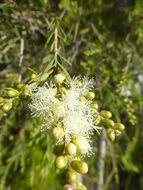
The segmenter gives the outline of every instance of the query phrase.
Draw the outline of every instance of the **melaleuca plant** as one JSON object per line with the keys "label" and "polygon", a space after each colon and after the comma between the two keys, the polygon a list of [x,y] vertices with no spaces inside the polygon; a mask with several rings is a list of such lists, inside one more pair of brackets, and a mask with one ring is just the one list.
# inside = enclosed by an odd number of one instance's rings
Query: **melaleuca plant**
{"label": "melaleuca plant", "polygon": [[95,133],[102,134],[102,129],[105,129],[107,133],[107,137],[113,142],[115,141],[115,137],[121,134],[121,133],[125,128],[123,124],[119,123],[115,123],[112,119],[112,114],[110,111],[104,110],[99,111],[97,101],[96,103],[94,89],[96,85],[93,78],[90,79],[86,77],[71,77],[62,65],[62,60],[67,60],[60,55],[58,44],[58,28],[60,28],[56,19],[55,24],[54,31],[51,36],[54,40],[54,60],[48,66],[43,73],[38,74],[30,68],[32,73],[27,82],[22,84],[21,80],[12,87],[5,89],[0,99],[0,105],[4,116],[13,108],[19,106],[24,99],[28,99],[32,117],[37,118],[39,117],[42,121],[41,130],[48,133],[51,133],[55,139],[56,144],[52,152],[56,155],[55,164],[56,169],[61,171],[61,183],[63,186],[63,190],[86,190],[86,188],[78,179],[78,173],[82,175],[86,174],[88,171],[88,164],[82,160],[86,156],[90,156],[93,154],[92,145],[92,136]]}

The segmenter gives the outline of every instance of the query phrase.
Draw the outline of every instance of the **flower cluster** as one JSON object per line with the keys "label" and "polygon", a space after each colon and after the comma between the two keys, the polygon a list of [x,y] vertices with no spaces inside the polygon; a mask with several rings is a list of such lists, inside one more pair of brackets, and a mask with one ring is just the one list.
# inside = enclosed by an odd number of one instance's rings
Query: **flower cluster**
{"label": "flower cluster", "polygon": [[64,140],[66,144],[72,141],[76,141],[77,137],[79,144],[82,144],[83,150],[79,151],[83,155],[89,155],[92,151],[90,143],[90,137],[94,130],[98,131],[99,127],[95,125],[94,120],[97,113],[97,110],[92,107],[90,97],[86,99],[86,95],[93,89],[94,85],[94,80],[84,77],[83,79],[75,78],[74,77],[70,83],[64,83],[64,87],[60,89],[62,95],[59,98],[58,94],[58,90],[55,84],[51,83],[50,84],[46,83],[41,87],[36,88],[31,91],[31,95],[32,101],[30,105],[29,104],[33,117],[37,117],[42,116],[43,120],[42,130],[55,128],[58,129],[63,129],[61,134],[57,138],[59,142]]}
{"label": "flower cluster", "polygon": [[94,80],[84,77],[83,79],[77,78],[73,78],[70,82],[66,82],[64,76],[60,74],[54,75],[54,82],[49,83],[45,83],[44,86],[32,88],[30,95],[31,95],[31,102],[30,107],[33,117],[43,117],[42,131],[47,129],[51,130],[53,135],[57,141],[57,142],[54,148],[54,153],[56,156],[55,163],[55,167],[63,171],[61,177],[61,181],[63,185],[63,190],[71,190],[76,189],[83,190],[87,190],[85,186],[81,183],[78,180],[77,174],[79,173],[83,175],[88,172],[88,165],[80,159],[81,156],[90,155],[92,152],[91,140],[91,136],[95,130],[97,133],[103,126],[106,130],[107,137],[113,142],[115,141],[115,137],[121,134],[125,127],[122,123],[115,123],[112,119],[112,113],[106,110],[98,111],[98,104],[94,101],[95,95],[93,91],[94,85]]}

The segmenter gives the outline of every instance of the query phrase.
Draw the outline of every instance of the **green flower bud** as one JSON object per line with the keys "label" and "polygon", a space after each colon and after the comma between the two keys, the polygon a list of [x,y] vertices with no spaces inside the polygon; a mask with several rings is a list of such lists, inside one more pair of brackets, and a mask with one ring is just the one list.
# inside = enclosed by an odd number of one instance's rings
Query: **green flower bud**
{"label": "green flower bud", "polygon": [[98,105],[97,103],[91,103],[91,107],[97,110],[99,106]]}
{"label": "green flower bud", "polygon": [[125,128],[125,126],[121,123],[115,123],[114,127],[116,130],[123,131]]}
{"label": "green flower bud", "polygon": [[86,174],[88,171],[88,165],[84,162],[77,160],[73,160],[75,161],[72,161],[71,165],[74,170],[81,174]]}
{"label": "green flower bud", "polygon": [[54,79],[55,83],[62,84],[65,78],[66,77],[61,74],[58,74],[54,76]]}
{"label": "green flower bud", "polygon": [[96,125],[96,126],[100,124],[101,118],[101,117],[102,116],[98,115],[94,118],[94,125]]}
{"label": "green flower bud", "polygon": [[87,190],[87,189],[82,183],[78,182],[76,185],[76,190]]}
{"label": "green flower bud", "polygon": [[10,135],[9,138],[10,141],[13,141],[14,140],[14,136],[12,135]]}
{"label": "green flower bud", "polygon": [[108,111],[104,110],[103,109],[100,113],[102,117],[107,118],[108,118],[108,119],[112,117],[112,113]]}
{"label": "green flower bud", "polygon": [[56,156],[58,156],[62,154],[64,149],[64,145],[65,147],[64,143],[61,143],[59,144],[54,147],[54,151],[53,151]]}
{"label": "green flower bud", "polygon": [[74,170],[70,169],[71,170],[67,170],[66,175],[66,181],[68,184],[72,184],[76,183],[76,182],[78,178],[77,179],[77,174]]}
{"label": "green flower bud", "polygon": [[87,92],[85,95],[86,98],[90,100],[94,99],[95,97],[95,96],[94,92]]}
{"label": "green flower bud", "polygon": [[36,77],[37,79],[37,74],[33,73],[32,73],[30,77],[31,80],[35,79]]}
{"label": "green flower bud", "polygon": [[113,128],[114,126],[114,121],[110,119],[105,118],[101,120],[101,124],[106,128]]}
{"label": "green flower bud", "polygon": [[11,90],[10,88],[7,92],[7,96],[11,98],[14,97],[18,96],[18,91],[14,89],[11,88]]}
{"label": "green flower bud", "polygon": [[59,169],[62,169],[66,167],[68,161],[67,157],[63,156],[58,156],[55,161],[55,167]]}
{"label": "green flower bud", "polygon": [[64,135],[64,131],[63,127],[54,127],[52,130],[53,136],[56,137],[54,138],[58,140],[59,139]]}
{"label": "green flower bud", "polygon": [[128,100],[128,102],[131,106],[133,103],[133,101],[132,100]]}
{"label": "green flower bud", "polygon": [[20,90],[24,88],[25,84],[23,83],[18,83],[16,86],[17,89]]}
{"label": "green flower bud", "polygon": [[77,148],[75,144],[71,143],[70,143],[66,145],[65,152],[69,155],[75,155],[77,152]]}
{"label": "green flower bud", "polygon": [[22,96],[26,97],[29,96],[29,89],[25,87],[23,90],[22,95]]}
{"label": "green flower bud", "polygon": [[5,99],[2,97],[0,97],[0,104],[5,102]]}
{"label": "green flower bud", "polygon": [[107,135],[109,139],[113,142],[115,141],[115,131],[111,129],[108,129],[107,131]]}
{"label": "green flower bud", "polygon": [[41,79],[40,78],[37,74],[33,73],[32,73],[30,77],[30,82],[37,82]]}
{"label": "green flower bud", "polygon": [[12,103],[11,102],[7,102],[6,104],[5,102],[2,106],[2,111],[4,112],[8,112],[12,107]]}

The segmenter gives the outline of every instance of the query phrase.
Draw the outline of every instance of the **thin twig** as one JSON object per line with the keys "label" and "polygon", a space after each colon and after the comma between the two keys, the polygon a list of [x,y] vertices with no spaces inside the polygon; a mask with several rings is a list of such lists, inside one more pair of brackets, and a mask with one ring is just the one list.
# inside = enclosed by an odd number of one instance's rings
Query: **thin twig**
{"label": "thin twig", "polygon": [[62,20],[66,13],[66,9],[65,11],[64,9],[59,17],[60,20]]}
{"label": "thin twig", "polygon": [[93,22],[91,22],[91,27],[93,31],[96,35],[100,42],[103,42],[103,37],[99,32],[97,28],[95,26]]}
{"label": "thin twig", "polygon": [[77,37],[79,26],[79,22],[77,22],[75,28],[74,38],[73,42],[75,43],[77,39]]}
{"label": "thin twig", "polygon": [[[54,56],[55,60],[54,67],[54,73],[57,74],[58,72],[58,62],[57,58],[58,54],[58,29],[56,25],[54,32],[54,45],[55,43],[54,52]],[[57,82],[57,86],[56,84],[57,88],[58,94],[60,94],[60,86]]]}
{"label": "thin twig", "polygon": [[104,176],[105,164],[106,150],[106,140],[105,131],[103,131],[103,134],[100,140],[100,145],[99,149],[100,153],[99,151],[100,156],[99,169],[99,176],[97,184],[97,190],[99,190],[103,187],[104,183]]}
{"label": "thin twig", "polygon": [[80,46],[82,42],[82,38],[81,40],[76,42],[75,46],[73,48],[74,53],[70,59],[70,61],[72,64],[75,59],[77,55],[79,50],[79,46]]}
{"label": "thin twig", "polygon": [[22,76],[22,63],[23,59],[24,45],[24,38],[21,38],[20,43],[20,52],[19,65],[19,73],[18,82],[21,82]]}
{"label": "thin twig", "polygon": [[55,59],[55,64],[54,65],[57,73],[57,62],[58,48],[58,30],[56,25],[54,33],[54,39],[55,47],[54,51],[55,57],[54,55]]}
{"label": "thin twig", "polygon": [[2,54],[3,55],[5,55],[9,50],[10,49],[16,45],[14,44],[10,44],[8,45],[3,49]]}

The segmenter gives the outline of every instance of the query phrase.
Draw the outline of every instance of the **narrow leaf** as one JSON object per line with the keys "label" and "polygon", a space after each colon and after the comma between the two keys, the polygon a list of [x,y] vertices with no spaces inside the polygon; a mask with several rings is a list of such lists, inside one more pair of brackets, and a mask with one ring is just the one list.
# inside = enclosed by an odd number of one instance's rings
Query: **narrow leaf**
{"label": "narrow leaf", "polygon": [[33,73],[37,74],[37,72],[30,68],[26,68]]}
{"label": "narrow leaf", "polygon": [[72,66],[72,62],[71,64],[67,59],[62,56],[63,55],[58,54],[60,58],[64,60],[68,65]]}
{"label": "narrow leaf", "polygon": [[44,73],[47,73],[52,67],[53,69],[54,64],[53,66],[54,62],[54,58],[47,66],[44,71]]}
{"label": "narrow leaf", "polygon": [[49,44],[50,41],[53,36],[54,33],[52,32],[49,36],[46,42],[46,45]]}

